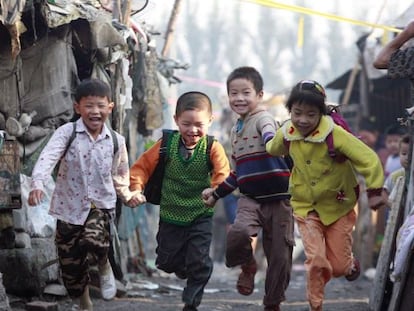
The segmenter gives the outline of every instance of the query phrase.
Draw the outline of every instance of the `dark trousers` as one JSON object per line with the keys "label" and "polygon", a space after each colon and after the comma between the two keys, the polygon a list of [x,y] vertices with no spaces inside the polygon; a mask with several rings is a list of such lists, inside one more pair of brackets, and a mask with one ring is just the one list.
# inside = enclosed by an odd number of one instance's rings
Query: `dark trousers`
{"label": "dark trousers", "polygon": [[238,207],[235,221],[227,234],[226,265],[232,267],[248,263],[254,256],[251,244],[251,237],[257,235],[262,229],[263,243],[263,249],[268,263],[267,267],[265,285],[265,295],[263,301],[265,306],[279,305],[285,298],[285,292],[289,284],[292,265],[292,254],[294,243],[294,221],[292,208],[288,200],[284,200],[265,203],[260,203],[245,196],[241,196],[238,202]]}
{"label": "dark trousers", "polygon": [[77,297],[81,296],[85,288],[89,282],[89,273],[88,254],[90,253],[95,256],[100,261],[106,260],[110,243],[110,235],[109,226],[110,216],[108,212],[95,208],[90,210],[88,217],[84,225],[74,225],[58,220],[57,223],[55,240],[57,248],[60,266],[62,273],[62,279],[70,297]]}
{"label": "dark trousers", "polygon": [[183,303],[191,305],[198,306],[201,302],[205,286],[209,280],[213,269],[213,262],[209,255],[211,241],[212,239],[212,217],[208,217],[202,217],[196,220],[189,226],[180,226],[160,221],[157,236],[157,241],[158,245],[156,249],[157,256],[156,261],[156,267],[168,273],[186,274],[187,278],[187,283],[182,296]]}

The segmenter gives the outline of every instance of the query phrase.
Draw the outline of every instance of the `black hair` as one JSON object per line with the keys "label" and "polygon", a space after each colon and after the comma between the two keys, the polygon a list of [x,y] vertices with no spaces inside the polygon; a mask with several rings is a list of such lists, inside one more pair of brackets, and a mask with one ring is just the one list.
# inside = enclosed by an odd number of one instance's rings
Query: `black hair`
{"label": "black hair", "polygon": [[81,81],[76,90],[75,97],[75,101],[78,102],[84,97],[90,96],[107,97],[110,102],[111,100],[111,90],[108,84],[101,80],[97,79],[86,79]]}
{"label": "black hair", "polygon": [[406,134],[407,132],[405,128],[398,124],[393,124],[389,126],[385,129],[385,135],[397,135],[401,136]]}
{"label": "black hair", "polygon": [[368,117],[362,117],[359,122],[359,130],[362,131],[377,132],[378,130],[377,124],[375,116],[370,116]]}
{"label": "black hair", "polygon": [[411,143],[411,138],[409,134],[404,134],[401,138],[400,142],[400,146],[402,143],[409,144]]}
{"label": "black hair", "polygon": [[245,79],[251,82],[253,82],[252,83],[257,94],[263,90],[263,79],[260,73],[253,67],[244,66],[242,67],[237,68],[230,73],[227,79],[226,86],[227,84],[227,94],[229,91],[229,85],[233,80],[238,79]]}
{"label": "black hair", "polygon": [[185,111],[192,110],[207,110],[211,116],[212,112],[212,103],[209,97],[204,93],[196,91],[191,91],[182,94],[177,101],[175,115],[178,116]]}
{"label": "black hair", "polygon": [[326,94],[324,88],[317,82],[313,80],[302,80],[295,85],[292,89],[290,93],[289,97],[286,103],[286,107],[290,113],[294,103],[305,104],[317,107],[321,113],[321,114],[326,115],[327,113],[327,109],[325,101],[326,99]]}

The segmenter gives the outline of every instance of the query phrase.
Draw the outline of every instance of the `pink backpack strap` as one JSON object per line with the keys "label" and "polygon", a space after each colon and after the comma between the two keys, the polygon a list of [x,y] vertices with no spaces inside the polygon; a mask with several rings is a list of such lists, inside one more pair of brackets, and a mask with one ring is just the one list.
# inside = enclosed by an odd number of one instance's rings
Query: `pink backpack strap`
{"label": "pink backpack strap", "polygon": [[290,145],[290,141],[288,141],[284,136],[283,141],[283,142],[287,150],[289,151]]}
{"label": "pink backpack strap", "polygon": [[331,131],[327,136],[325,140],[326,144],[327,144],[328,152],[329,156],[336,161],[336,162],[341,163],[347,160],[347,157],[342,154],[338,153],[335,149],[333,137],[333,133]]}
{"label": "pink backpack strap", "polygon": [[[328,152],[329,156],[335,161],[339,163],[341,163],[347,160],[347,157],[342,154],[339,153],[335,150],[333,136],[332,132],[330,132],[327,136],[325,140],[326,146],[327,144]],[[290,141],[289,141],[285,138],[283,138],[283,142],[287,150],[289,151],[290,145]]]}

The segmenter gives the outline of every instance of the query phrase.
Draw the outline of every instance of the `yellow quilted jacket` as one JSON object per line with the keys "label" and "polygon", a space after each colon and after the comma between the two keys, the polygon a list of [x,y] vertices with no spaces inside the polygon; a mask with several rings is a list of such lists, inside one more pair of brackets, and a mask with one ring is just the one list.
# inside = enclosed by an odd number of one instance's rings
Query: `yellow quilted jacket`
{"label": "yellow quilted jacket", "polygon": [[[294,164],[290,178],[289,191],[291,195],[291,203],[296,215],[306,217],[309,212],[313,210],[317,211],[323,224],[328,225],[334,222],[354,208],[359,191],[356,173],[360,174],[365,178],[367,189],[378,189],[382,188],[384,180],[383,170],[379,158],[375,152],[356,137],[339,126],[335,124],[329,116],[322,116],[318,127],[308,137],[303,137],[290,121],[286,122],[276,133],[273,139],[268,142],[266,146],[267,153],[277,156],[289,154],[293,160]],[[325,139],[331,131],[336,152],[345,156],[347,160],[341,163],[334,160],[328,153],[328,148]],[[285,141],[290,141],[288,146]]]}

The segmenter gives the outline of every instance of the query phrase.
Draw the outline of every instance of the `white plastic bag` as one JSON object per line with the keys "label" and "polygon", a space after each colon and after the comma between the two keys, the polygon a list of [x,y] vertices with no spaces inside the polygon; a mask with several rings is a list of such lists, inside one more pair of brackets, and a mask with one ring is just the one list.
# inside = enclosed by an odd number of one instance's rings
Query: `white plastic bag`
{"label": "white plastic bag", "polygon": [[48,214],[50,203],[50,199],[52,195],[55,185],[55,183],[52,177],[48,180],[45,186],[45,194],[44,198],[40,204],[35,206],[29,206],[27,201],[30,190],[31,177],[22,174],[20,175],[21,187],[22,211],[26,216],[26,225],[27,227],[25,231],[32,237],[52,237],[54,234],[56,226],[56,218]]}

